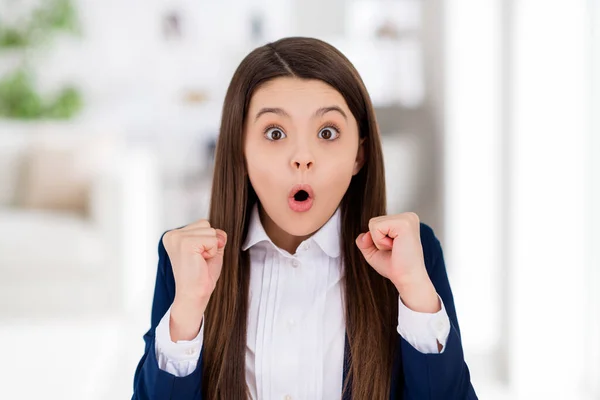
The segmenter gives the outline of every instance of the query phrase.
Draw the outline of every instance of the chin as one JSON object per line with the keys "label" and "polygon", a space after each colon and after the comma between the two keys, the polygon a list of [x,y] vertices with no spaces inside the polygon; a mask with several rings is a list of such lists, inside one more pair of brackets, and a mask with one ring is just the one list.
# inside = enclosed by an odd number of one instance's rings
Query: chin
{"label": "chin", "polygon": [[322,225],[314,223],[310,224],[293,224],[288,221],[285,226],[281,226],[281,228],[291,235],[301,237],[310,235],[319,229]]}
{"label": "chin", "polygon": [[327,220],[326,215],[319,216],[319,213],[314,208],[306,212],[299,213],[295,212],[288,208],[282,209],[281,208],[271,213],[271,209],[265,206],[265,211],[272,221],[281,229],[287,233],[294,236],[307,236],[317,231]]}
{"label": "chin", "polygon": [[281,228],[290,234],[296,236],[307,236],[313,234],[323,226],[327,221],[329,217],[329,212],[313,208],[309,212],[299,213],[289,210],[284,215]]}

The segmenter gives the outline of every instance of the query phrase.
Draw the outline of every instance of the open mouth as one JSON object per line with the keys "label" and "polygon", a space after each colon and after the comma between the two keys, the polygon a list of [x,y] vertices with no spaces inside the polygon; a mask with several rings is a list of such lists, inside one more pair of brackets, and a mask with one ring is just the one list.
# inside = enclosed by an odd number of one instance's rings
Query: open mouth
{"label": "open mouth", "polygon": [[290,192],[289,201],[289,205],[292,210],[298,212],[302,212],[307,211],[311,208],[314,195],[311,186],[304,184],[299,185],[295,185]]}
{"label": "open mouth", "polygon": [[300,190],[293,196],[295,200],[296,201],[301,202],[305,201],[309,198],[309,194],[304,190]]}

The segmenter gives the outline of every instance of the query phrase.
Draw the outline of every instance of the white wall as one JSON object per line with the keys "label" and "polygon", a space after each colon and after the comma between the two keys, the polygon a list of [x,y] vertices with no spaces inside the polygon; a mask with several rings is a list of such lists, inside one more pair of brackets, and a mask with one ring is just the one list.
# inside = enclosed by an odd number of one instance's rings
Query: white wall
{"label": "white wall", "polygon": [[446,62],[445,115],[445,154],[444,174],[446,199],[445,212],[446,240],[445,255],[447,262],[452,268],[450,276],[465,348],[475,379],[489,379],[494,361],[491,357],[499,344],[501,297],[500,235],[501,133],[500,84],[500,2],[496,0],[477,1],[448,0],[445,9],[445,58]]}
{"label": "white wall", "polygon": [[514,64],[514,88],[511,109],[513,115],[512,138],[511,188],[513,209],[510,234],[512,250],[510,268],[510,325],[511,360],[510,377],[518,393],[526,398],[575,398],[583,385],[585,353],[585,281],[587,270],[585,262],[586,248],[585,232],[587,213],[585,206],[586,149],[589,131],[588,116],[589,55],[587,2],[583,0],[546,1],[526,0],[515,2]]}
{"label": "white wall", "polygon": [[[580,0],[549,1],[534,0],[469,2],[461,0],[448,0],[446,8],[446,58],[447,62],[446,113],[446,175],[447,259],[455,268],[451,276],[467,354],[478,393],[503,394],[509,399],[589,399],[594,386],[598,397],[598,295],[586,295],[598,291],[598,274],[589,256],[595,243],[585,232],[597,232],[590,217],[590,143],[598,150],[597,138],[590,142],[591,124],[589,6],[596,3]],[[492,363],[487,370],[480,357]],[[503,12],[509,12],[503,23]]]}
{"label": "white wall", "polygon": [[[598,245],[600,241],[600,161],[599,157],[600,153],[600,106],[600,1],[592,1],[591,5],[590,22],[592,37],[591,47],[592,51],[591,73],[592,83],[590,90],[590,121],[592,126],[587,156],[589,161],[590,171],[587,177],[589,183],[589,208],[592,216],[588,220],[588,227],[587,231],[588,237],[587,244],[590,251],[588,262],[588,282],[587,286],[588,300],[586,311],[590,316],[600,316],[600,260],[600,249]],[[590,318],[585,341],[589,344],[588,360],[585,365],[586,369],[586,385],[596,398],[600,398],[600,344],[600,318]]]}

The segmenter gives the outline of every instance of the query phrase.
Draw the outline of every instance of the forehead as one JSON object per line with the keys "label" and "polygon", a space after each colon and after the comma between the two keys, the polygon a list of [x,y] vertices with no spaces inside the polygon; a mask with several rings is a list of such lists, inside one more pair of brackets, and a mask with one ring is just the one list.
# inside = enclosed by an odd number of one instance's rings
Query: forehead
{"label": "forehead", "polygon": [[318,80],[312,80],[289,77],[279,77],[271,80],[262,85],[254,92],[249,105],[250,113],[264,107],[281,107],[292,113],[302,114],[303,111],[312,112],[319,107],[337,105],[350,112],[342,95],[334,88],[322,81]]}

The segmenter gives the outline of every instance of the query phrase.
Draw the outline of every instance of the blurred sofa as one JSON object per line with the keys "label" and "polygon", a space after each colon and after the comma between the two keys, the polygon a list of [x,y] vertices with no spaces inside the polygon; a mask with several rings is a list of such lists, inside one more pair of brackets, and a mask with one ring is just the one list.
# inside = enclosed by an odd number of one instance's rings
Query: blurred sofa
{"label": "blurred sofa", "polygon": [[46,317],[111,312],[122,308],[126,289],[124,279],[127,275],[127,256],[125,248],[128,219],[124,207],[132,189],[128,149],[122,137],[113,131],[99,127],[92,128],[70,123],[12,123],[0,122],[0,317]]}

